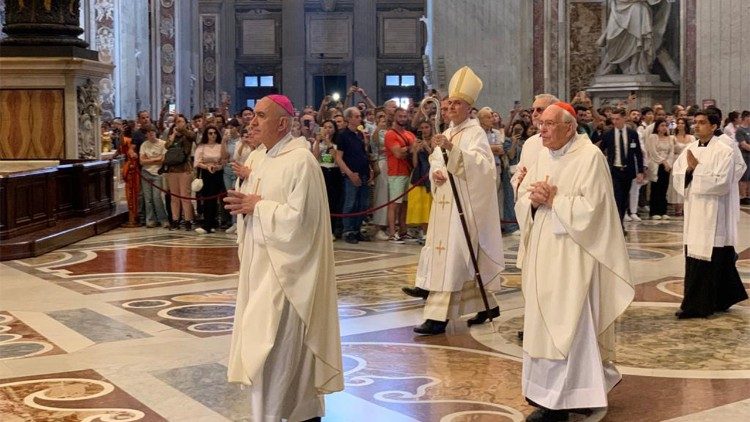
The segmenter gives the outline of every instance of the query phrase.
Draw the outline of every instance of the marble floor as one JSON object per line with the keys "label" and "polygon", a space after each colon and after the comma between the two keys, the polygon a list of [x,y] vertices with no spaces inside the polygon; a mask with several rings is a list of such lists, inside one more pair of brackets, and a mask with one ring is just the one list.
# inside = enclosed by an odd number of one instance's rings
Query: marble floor
{"label": "marble floor", "polygon": [[[222,233],[207,235],[146,228],[116,230],[36,258],[0,263],[0,419],[4,421],[247,421],[249,405],[247,391],[226,382],[226,365],[236,294],[238,261],[233,237]],[[493,327],[488,324],[468,329],[462,321],[451,323],[445,336],[413,337],[412,326],[421,322],[422,302],[402,295],[400,286],[412,284],[420,247],[376,242],[353,245],[335,242],[346,391],[328,396],[326,421],[445,421],[520,421],[532,411],[520,394],[521,348],[516,333],[524,321],[518,272],[514,267],[518,237],[505,237],[507,270],[504,276],[505,289],[497,295],[504,311]],[[750,421],[750,302],[741,303],[728,313],[701,320],[678,321],[673,317],[682,295],[681,220],[628,223],[631,266],[637,285],[636,300],[618,322],[617,365],[625,377],[609,396],[610,406],[586,420],[623,421]],[[746,287],[750,289],[750,207],[742,209],[738,266]]]}

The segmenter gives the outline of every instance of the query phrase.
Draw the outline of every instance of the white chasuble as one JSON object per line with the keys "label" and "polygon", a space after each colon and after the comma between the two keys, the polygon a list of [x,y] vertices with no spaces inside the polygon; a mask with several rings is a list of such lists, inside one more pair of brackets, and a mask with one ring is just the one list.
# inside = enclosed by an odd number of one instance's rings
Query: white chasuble
{"label": "white chasuble", "polygon": [[500,222],[495,186],[496,168],[486,134],[475,119],[468,119],[458,125],[453,125],[443,133],[453,144],[446,167],[441,148],[436,148],[430,156],[430,173],[433,199],[425,245],[421,250],[415,286],[432,291],[454,292],[462,290],[464,282],[474,279],[475,273],[449,181],[438,187],[433,178],[433,173],[438,170],[452,173],[467,222],[473,248],[477,256],[480,273],[485,286],[490,291],[500,291],[500,273],[504,268],[504,260]]}
{"label": "white chasuble", "polygon": [[[602,357],[608,359],[614,347],[614,339],[605,335],[616,319],[627,307],[634,297],[628,256],[614,200],[612,183],[606,160],[598,147],[580,138],[573,138],[562,154],[543,148],[521,184],[515,210],[521,230],[518,258],[519,265],[522,269],[522,287],[525,300],[525,313],[523,349],[530,357],[558,360],[567,359],[593,278],[600,283],[599,294],[592,299],[600,315],[593,315],[596,322],[595,332],[603,349]],[[528,189],[532,183],[545,180],[558,188],[552,207],[540,206],[533,215]]]}
{"label": "white chasuble", "polygon": [[[249,168],[251,174],[256,166],[258,166],[266,158],[266,146],[261,144],[261,145],[251,152],[242,166]],[[251,218],[243,215],[237,215],[237,231],[238,255],[241,259],[243,252],[246,223],[245,225],[246,218]],[[253,177],[249,176],[244,181],[238,177],[235,183],[235,189],[244,194],[248,194],[257,193],[253,190],[258,188],[258,183],[257,178],[252,184],[248,181]]]}
{"label": "white chasuble", "polygon": [[[737,223],[739,216],[739,198],[731,192],[737,189],[736,183],[739,178],[737,172],[745,166],[734,166],[733,148],[720,141],[718,137],[713,137],[705,147],[700,147],[697,140],[685,148],[676,161],[672,171],[673,185],[677,192],[684,196],[684,206],[685,214],[683,230],[683,242],[687,247],[688,256],[701,260],[710,261],[714,247],[735,246]],[[693,172],[691,182],[685,187],[687,172],[687,151],[691,151],[699,163]]]}
{"label": "white chasuble", "polygon": [[323,175],[304,138],[291,139],[289,135],[277,144],[260,163],[255,166],[246,184],[262,198],[256,205],[253,215],[246,216],[235,317],[235,325],[231,341],[228,374],[229,381],[253,385],[263,378],[264,368],[281,357],[272,355],[271,350],[287,350],[275,343],[283,326],[282,313],[286,303],[302,324],[303,337],[297,360],[301,362],[307,353],[315,356],[305,370],[313,377],[316,393],[323,394],[343,390],[343,377],[337,309],[334,265],[329,212]]}

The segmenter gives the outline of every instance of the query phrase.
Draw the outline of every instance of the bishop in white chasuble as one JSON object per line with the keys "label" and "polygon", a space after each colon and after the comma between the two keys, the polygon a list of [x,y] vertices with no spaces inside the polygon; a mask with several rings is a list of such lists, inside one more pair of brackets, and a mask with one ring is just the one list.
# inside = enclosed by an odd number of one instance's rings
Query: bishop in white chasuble
{"label": "bishop in white chasuble", "polygon": [[[430,172],[433,200],[425,243],[420,255],[416,279],[416,287],[430,291],[425,308],[425,323],[414,329],[419,334],[438,334],[443,332],[448,320],[463,314],[479,312],[484,308],[477,283],[466,237],[463,230],[451,186],[447,179],[449,171],[453,176],[468,227],[469,235],[477,260],[483,284],[488,292],[488,299],[492,300],[491,292],[500,290],[500,273],[504,268],[504,260],[495,182],[496,172],[494,161],[486,134],[477,121],[469,118],[470,108],[481,88],[481,82],[467,66],[457,72],[453,77],[448,101],[451,126],[443,134],[436,137],[439,145],[430,156]],[[490,317],[485,313],[478,315],[478,324]],[[499,314],[499,307],[495,306],[491,310],[493,318]],[[444,148],[448,154],[447,166],[443,156]]]}
{"label": "bishop in white chasuble", "polygon": [[293,139],[290,134],[291,103],[284,96],[269,96],[260,101],[251,125],[268,149],[265,158],[257,163],[246,182],[253,193],[230,191],[226,208],[245,219],[235,322],[230,349],[228,376],[230,382],[238,382],[250,386],[252,422],[300,421],[313,420],[324,415],[323,395],[343,390],[343,376],[337,308],[337,298],[329,212],[323,176],[305,138]]}

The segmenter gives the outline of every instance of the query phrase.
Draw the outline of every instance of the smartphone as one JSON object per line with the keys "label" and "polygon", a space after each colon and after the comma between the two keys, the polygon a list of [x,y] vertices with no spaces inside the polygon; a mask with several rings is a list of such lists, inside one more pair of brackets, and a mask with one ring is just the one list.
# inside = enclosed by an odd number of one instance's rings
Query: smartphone
{"label": "smartphone", "polygon": [[303,125],[309,128],[310,126],[310,120],[305,119],[304,121],[303,119]]}
{"label": "smartphone", "polygon": [[352,85],[355,87],[358,87],[358,82],[359,81],[355,80]]}
{"label": "smartphone", "polygon": [[170,114],[175,113],[176,109],[176,104],[174,103],[170,103],[168,107],[168,111]]}

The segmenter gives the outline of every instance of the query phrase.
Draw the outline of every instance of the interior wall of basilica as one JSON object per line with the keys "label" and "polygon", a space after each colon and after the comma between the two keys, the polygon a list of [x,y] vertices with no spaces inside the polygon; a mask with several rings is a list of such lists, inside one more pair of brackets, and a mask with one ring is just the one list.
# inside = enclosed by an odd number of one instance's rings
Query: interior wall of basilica
{"label": "interior wall of basilica", "polygon": [[431,83],[445,93],[451,75],[462,66],[469,65],[483,81],[484,87],[478,102],[482,106],[487,105],[497,110],[510,110],[516,100],[528,105],[532,96],[532,43],[533,39],[532,18],[532,3],[512,0],[480,0],[469,2],[458,2],[450,0],[428,0],[426,4],[429,39],[426,53],[429,58]]}
{"label": "interior wall of basilica", "polygon": [[[551,92],[569,101],[578,90],[590,87],[602,54],[596,42],[606,25],[612,0],[478,0],[467,2],[436,0],[82,0],[81,9],[82,38],[86,39],[101,61],[116,64],[111,76],[100,83],[103,118],[134,116],[138,109],[150,109],[153,115],[166,103],[176,103],[176,108],[188,114],[219,105],[228,96],[235,110],[272,91],[284,91],[299,105],[319,103],[323,96],[336,92],[342,95],[355,80],[378,104],[390,98],[420,98],[423,93],[423,75],[429,86],[445,90],[450,74],[464,64],[472,66],[486,84],[479,102],[507,112],[517,100],[528,105],[534,93]],[[750,2],[739,0],[668,0],[672,12],[664,43],[668,61],[657,60],[652,72],[677,87],[674,100],[688,105],[710,99],[726,110],[747,108],[750,95],[750,34],[742,28],[750,19]],[[0,23],[5,3],[12,0],[0,0]]]}
{"label": "interior wall of basilica", "polygon": [[750,47],[750,32],[747,27],[750,20],[750,2],[743,0],[715,0],[710,2],[691,0],[686,0],[696,5],[694,17],[695,21],[695,70],[695,87],[697,103],[700,105],[703,99],[715,100],[718,106],[724,110],[725,115],[728,111],[750,109]]}

